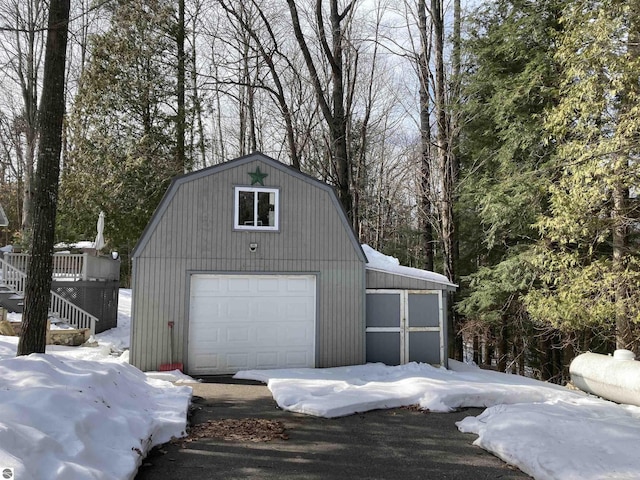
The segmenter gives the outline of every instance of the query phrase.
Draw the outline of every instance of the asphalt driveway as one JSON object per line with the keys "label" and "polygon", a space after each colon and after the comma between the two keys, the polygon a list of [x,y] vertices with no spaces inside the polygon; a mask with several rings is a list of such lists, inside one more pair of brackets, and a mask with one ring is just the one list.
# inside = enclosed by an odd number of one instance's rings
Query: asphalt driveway
{"label": "asphalt driveway", "polygon": [[139,470],[136,480],[273,479],[422,479],[524,479],[529,477],[485,451],[472,445],[475,435],[459,433],[454,423],[468,416],[481,414],[482,409],[469,409],[454,413],[426,413],[409,409],[381,410],[334,419],[326,419],[285,412],[278,408],[266,386],[250,382],[221,384],[218,378],[215,382],[194,385],[194,408],[190,422],[195,426],[226,419],[258,419],[278,421],[286,430],[286,436],[268,441],[230,440],[207,437],[167,444],[151,452]]}

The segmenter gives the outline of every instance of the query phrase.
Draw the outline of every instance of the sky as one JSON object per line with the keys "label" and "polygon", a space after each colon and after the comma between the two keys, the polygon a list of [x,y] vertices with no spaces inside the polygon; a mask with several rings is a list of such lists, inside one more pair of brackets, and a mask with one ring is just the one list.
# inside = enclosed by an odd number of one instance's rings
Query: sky
{"label": "sky", "polygon": [[[416,363],[392,367],[379,364],[323,369],[258,370],[239,372],[236,377],[264,381],[281,409],[310,415],[333,418],[376,409],[413,405],[442,414],[464,407],[487,407],[480,415],[467,417],[456,424],[459,431],[470,434],[468,440],[537,479],[587,480],[606,479],[640,479],[640,407],[616,404],[575,390],[514,375],[482,370],[477,367],[450,360],[449,370]],[[15,479],[39,480],[132,479],[147,452],[154,446],[184,435],[193,379],[179,372],[142,372],[128,364],[131,292],[122,288],[119,299],[118,328],[96,335],[97,345],[92,347],[48,346],[46,354],[15,358],[18,337],[0,337],[0,468],[13,468]]]}

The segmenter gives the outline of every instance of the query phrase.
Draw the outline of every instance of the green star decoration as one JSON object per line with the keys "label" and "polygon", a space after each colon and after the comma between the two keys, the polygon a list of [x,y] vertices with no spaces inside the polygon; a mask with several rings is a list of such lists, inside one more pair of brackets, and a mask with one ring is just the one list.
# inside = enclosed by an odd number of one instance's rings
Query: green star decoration
{"label": "green star decoration", "polygon": [[268,176],[268,174],[264,173],[261,172],[259,167],[256,167],[256,171],[247,173],[250,175],[251,179],[251,185],[258,184],[264,186],[264,178]]}

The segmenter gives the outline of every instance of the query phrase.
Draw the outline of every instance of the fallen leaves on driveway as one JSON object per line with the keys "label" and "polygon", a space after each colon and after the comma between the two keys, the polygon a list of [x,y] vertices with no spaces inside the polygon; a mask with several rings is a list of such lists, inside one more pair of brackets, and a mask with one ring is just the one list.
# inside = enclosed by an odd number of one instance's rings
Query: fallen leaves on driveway
{"label": "fallen leaves on driveway", "polygon": [[243,419],[233,419],[211,420],[200,424],[192,425],[189,429],[187,437],[179,440],[184,446],[187,443],[203,439],[214,438],[222,439],[232,441],[266,442],[277,439],[286,440],[288,439],[284,425],[279,421],[255,418],[245,418]]}

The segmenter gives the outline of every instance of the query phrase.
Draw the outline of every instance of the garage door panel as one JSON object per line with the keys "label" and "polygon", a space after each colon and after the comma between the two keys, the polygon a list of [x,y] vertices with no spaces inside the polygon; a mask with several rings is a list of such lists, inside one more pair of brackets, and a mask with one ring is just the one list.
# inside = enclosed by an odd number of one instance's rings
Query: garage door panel
{"label": "garage door panel", "polygon": [[221,285],[221,280],[216,278],[212,278],[206,282],[193,282],[191,289],[191,293],[192,297],[197,296],[201,297],[203,296],[212,295],[220,291]]}
{"label": "garage door panel", "polygon": [[277,301],[270,299],[266,300],[260,304],[257,303],[252,305],[252,316],[257,319],[264,318],[271,318],[279,313],[279,305]]}
{"label": "garage door panel", "polygon": [[250,355],[247,353],[229,353],[225,356],[227,361],[226,366],[231,369],[241,370],[250,368]]}
{"label": "garage door panel", "polygon": [[251,291],[251,282],[249,278],[245,277],[232,277],[227,279],[227,286],[228,292],[241,292],[245,293]]}
{"label": "garage door panel", "polygon": [[[189,372],[196,374],[232,373],[238,370],[260,368],[311,367],[315,365],[315,276],[284,276],[268,275],[246,276],[222,275],[193,275],[192,280],[189,330]],[[214,285],[208,288],[209,281]]]}
{"label": "garage door panel", "polygon": [[264,345],[277,345],[279,337],[279,329],[275,329],[271,328],[266,329],[262,328],[263,329],[257,329],[256,334],[256,340],[259,344]]}
{"label": "garage door panel", "polygon": [[255,278],[256,288],[257,292],[278,292],[280,289],[280,281],[278,278],[268,277],[264,277],[260,278]]}
{"label": "garage door panel", "polygon": [[198,330],[202,331],[199,336],[199,343],[203,345],[207,344],[212,345],[216,345],[220,343],[220,328],[203,328]]}
{"label": "garage door panel", "polygon": [[311,345],[313,336],[311,331],[303,325],[293,324],[291,325],[286,325],[280,328],[280,334],[279,336],[281,340],[280,344],[289,344],[301,346]]}
{"label": "garage door panel", "polygon": [[309,317],[310,311],[314,309],[315,305],[310,305],[311,302],[307,299],[301,299],[287,298],[284,307],[285,311],[283,312],[287,319],[297,320]]}
{"label": "garage door panel", "polygon": [[243,321],[249,321],[252,319],[251,308],[250,304],[242,302],[234,301],[227,299],[223,305],[223,309],[224,315],[228,320]]}
{"label": "garage door panel", "polygon": [[286,284],[286,290],[290,292],[299,292],[308,291],[308,283],[306,279],[302,278],[294,278],[290,277],[283,280]]}
{"label": "garage door panel", "polygon": [[286,352],[285,364],[287,368],[299,368],[307,366],[309,361],[308,353],[305,351],[292,351],[290,352]]}
{"label": "garage door panel", "polygon": [[232,327],[226,328],[226,340],[228,344],[249,343],[251,339],[251,328],[245,326],[243,327]]}
{"label": "garage door panel", "polygon": [[195,356],[193,360],[194,364],[194,368],[197,369],[204,367],[219,369],[220,365],[219,366],[218,354],[200,354]]}
{"label": "garage door panel", "polygon": [[277,351],[273,351],[269,352],[256,352],[256,368],[261,369],[267,369],[278,368],[279,364],[278,364],[279,356]]}
{"label": "garage door panel", "polygon": [[198,299],[199,305],[199,309],[197,317],[192,316],[192,321],[206,321],[211,318],[218,318],[222,316],[221,310],[223,305],[221,305],[219,299],[213,297],[199,296]]}

